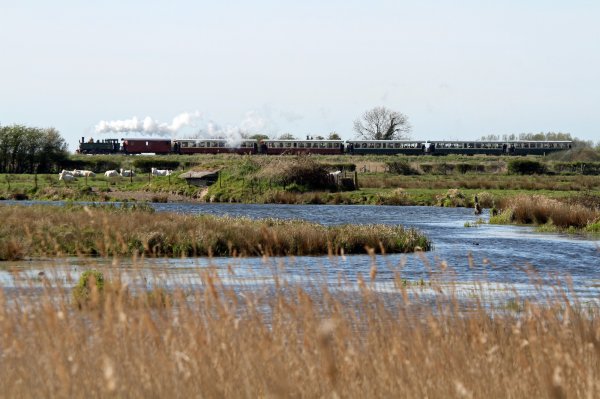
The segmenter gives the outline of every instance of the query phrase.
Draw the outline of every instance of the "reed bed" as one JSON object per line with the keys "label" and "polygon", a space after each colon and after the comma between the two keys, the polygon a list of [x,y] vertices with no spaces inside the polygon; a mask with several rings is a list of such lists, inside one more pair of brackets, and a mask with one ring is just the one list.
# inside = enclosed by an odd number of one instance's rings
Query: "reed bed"
{"label": "reed bed", "polygon": [[33,256],[95,255],[104,256],[122,255],[169,256],[224,256],[309,255],[363,253],[369,249],[376,251],[392,253],[428,250],[431,246],[430,241],[417,230],[385,225],[350,225],[328,226],[297,220],[235,218],[226,216],[221,217],[205,215],[194,216],[171,213],[155,213],[144,207],[102,207],[0,206],[0,259],[16,259]]}
{"label": "reed bed", "polygon": [[270,291],[239,291],[226,287],[215,272],[209,269],[199,272],[203,285],[194,290],[154,288],[152,292],[136,291],[121,281],[117,274],[105,282],[104,290],[93,289],[86,307],[76,308],[66,288],[47,279],[42,290],[33,298],[24,287],[21,294],[0,290],[0,396],[10,398],[68,397],[200,397],[211,398],[264,397],[501,398],[591,398],[600,397],[600,328],[598,309],[576,303],[560,285],[543,305],[517,299],[518,306],[495,309],[476,296],[468,307],[460,304],[451,285],[432,285],[431,290],[438,293],[425,308],[417,296],[422,288],[406,286],[398,276],[395,292],[384,295],[372,289],[371,283],[359,280],[358,289],[350,293],[320,286],[309,289],[277,282]]}
{"label": "reed bed", "polygon": [[600,210],[583,205],[574,201],[568,202],[563,202],[543,196],[537,195],[519,195],[514,197],[504,199],[499,202],[498,206],[504,213],[496,218],[492,218],[490,222],[496,222],[500,221],[527,224],[537,224],[539,225],[550,224],[559,228],[571,228],[582,229],[600,222]]}

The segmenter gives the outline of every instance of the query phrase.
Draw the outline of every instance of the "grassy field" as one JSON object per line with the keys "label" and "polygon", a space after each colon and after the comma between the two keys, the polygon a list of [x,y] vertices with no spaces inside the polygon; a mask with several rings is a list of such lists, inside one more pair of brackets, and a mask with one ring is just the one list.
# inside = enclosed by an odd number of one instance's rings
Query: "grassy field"
{"label": "grassy field", "polygon": [[[0,365],[0,396],[15,398],[64,397],[222,397],[439,398],[595,398],[600,396],[600,320],[597,306],[577,303],[559,283],[541,305],[517,297],[497,306],[487,302],[476,287],[468,306],[454,294],[461,286],[430,284],[425,287],[405,285],[398,275],[396,290],[385,295],[372,290],[370,281],[359,280],[358,291],[331,290],[324,285],[307,290],[288,284],[277,285],[272,292],[235,291],[223,284],[213,269],[198,271],[203,284],[192,291],[155,286],[150,292],[125,285],[117,272],[105,274],[100,290],[92,278],[88,283],[88,299],[78,307],[62,283],[42,277],[44,289],[29,297],[26,284],[22,291],[0,292],[0,328],[2,361]],[[434,295],[428,305],[417,299],[426,290]]]}
{"label": "grassy field", "polygon": [[[194,201],[307,204],[315,203],[334,204],[442,205],[449,206],[472,206],[474,196],[489,198],[489,207],[502,199],[519,193],[543,195],[555,198],[569,197],[584,191],[600,196],[600,177],[597,163],[562,162],[544,158],[526,157],[522,159],[540,163],[543,174],[525,175],[508,173],[508,163],[515,161],[514,157],[395,157],[391,156],[351,157],[346,156],[280,157],[216,155],[186,157],[173,155],[154,159],[179,163],[181,169],[170,177],[152,177],[145,173],[132,178],[106,178],[102,176],[87,179],[81,178],[69,184],[58,181],[57,175],[0,175],[0,198],[13,199],[120,201]],[[355,168],[359,190],[350,191],[309,184],[316,168],[326,171]],[[176,176],[185,170],[221,169],[219,181],[207,190],[188,185]],[[109,156],[89,157],[75,156],[74,159],[93,160],[98,164],[110,162],[129,169],[137,157]],[[463,198],[458,201],[447,201],[450,190],[458,190]],[[355,172],[347,171],[347,175],[353,180]]]}
{"label": "grassy field", "polygon": [[248,218],[219,217],[207,215],[194,216],[169,213],[156,213],[144,206],[118,207],[100,207],[0,206],[0,261],[35,256],[62,256],[85,255],[114,256],[157,256],[180,257],[216,255],[221,256],[313,255],[364,253],[368,251],[394,253],[429,249],[431,244],[427,238],[414,229],[405,229],[400,226],[372,225],[345,225],[326,227],[319,224],[296,220],[289,221],[274,219],[253,220]]}

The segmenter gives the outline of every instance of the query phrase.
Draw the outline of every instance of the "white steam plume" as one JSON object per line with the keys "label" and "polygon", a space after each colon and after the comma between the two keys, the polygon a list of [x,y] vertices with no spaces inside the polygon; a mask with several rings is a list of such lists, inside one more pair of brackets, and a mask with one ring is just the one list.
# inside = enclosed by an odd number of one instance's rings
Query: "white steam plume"
{"label": "white steam plume", "polygon": [[192,113],[185,112],[175,116],[170,124],[159,122],[149,117],[145,117],[142,121],[136,117],[127,120],[105,121],[100,121],[95,127],[95,132],[100,134],[107,133],[141,133],[149,135],[166,136],[174,136],[182,129],[188,127],[194,127],[202,115],[197,111]]}
{"label": "white steam plume", "polygon": [[236,147],[244,138],[244,137],[259,133],[263,133],[268,124],[266,120],[253,111],[251,111],[246,113],[245,117],[239,124],[234,126],[228,125],[223,127],[211,120],[206,123],[205,127],[201,128],[193,138],[214,138],[225,139],[230,147]]}

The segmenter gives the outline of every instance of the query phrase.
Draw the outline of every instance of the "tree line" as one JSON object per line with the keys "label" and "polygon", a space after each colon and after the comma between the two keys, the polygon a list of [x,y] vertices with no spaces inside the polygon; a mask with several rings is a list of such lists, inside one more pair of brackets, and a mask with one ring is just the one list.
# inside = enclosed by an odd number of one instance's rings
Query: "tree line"
{"label": "tree line", "polygon": [[48,173],[57,171],[60,167],[61,163],[68,158],[67,145],[65,141],[58,131],[54,128],[45,128],[31,127],[20,125],[11,125],[9,126],[0,126],[0,173]]}

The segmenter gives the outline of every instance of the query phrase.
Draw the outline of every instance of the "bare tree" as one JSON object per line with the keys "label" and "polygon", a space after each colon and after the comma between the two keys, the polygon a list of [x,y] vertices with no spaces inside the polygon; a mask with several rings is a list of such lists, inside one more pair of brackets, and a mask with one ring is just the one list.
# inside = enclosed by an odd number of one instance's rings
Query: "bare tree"
{"label": "bare tree", "polygon": [[406,138],[411,131],[411,127],[408,121],[408,117],[400,112],[393,111],[383,106],[379,106],[365,112],[362,117],[354,121],[354,129],[359,137],[371,140],[388,140]]}

